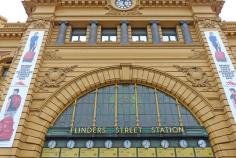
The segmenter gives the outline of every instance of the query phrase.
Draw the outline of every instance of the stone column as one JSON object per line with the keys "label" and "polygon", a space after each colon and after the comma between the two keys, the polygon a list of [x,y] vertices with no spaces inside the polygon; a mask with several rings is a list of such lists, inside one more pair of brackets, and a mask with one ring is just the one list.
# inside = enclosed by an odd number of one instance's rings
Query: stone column
{"label": "stone column", "polygon": [[61,45],[59,44],[64,44],[65,42],[66,35],[67,27],[68,22],[64,21],[63,21],[59,23],[60,25],[57,39],[56,44]]}
{"label": "stone column", "polygon": [[129,43],[128,28],[128,22],[126,21],[121,21],[121,36],[120,43],[123,44],[128,44]]}
{"label": "stone column", "polygon": [[161,40],[160,41],[159,27],[159,21],[150,21],[150,23],[152,34],[152,40],[153,44],[160,44]]}
{"label": "stone column", "polygon": [[97,38],[97,32],[98,22],[96,21],[91,21],[90,26],[90,30],[89,39],[88,43],[91,44],[96,44]]}
{"label": "stone column", "polygon": [[188,26],[188,22],[186,21],[182,21],[180,22],[182,31],[184,38],[185,43],[188,44],[192,44],[192,39],[190,31]]}

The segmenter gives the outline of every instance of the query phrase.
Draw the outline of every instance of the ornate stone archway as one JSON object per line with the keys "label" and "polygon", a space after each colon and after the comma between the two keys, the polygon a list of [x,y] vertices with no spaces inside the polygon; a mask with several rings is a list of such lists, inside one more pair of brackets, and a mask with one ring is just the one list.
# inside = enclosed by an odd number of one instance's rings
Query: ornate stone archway
{"label": "ornate stone archway", "polygon": [[[135,83],[142,84],[157,88],[175,97],[193,113],[200,122],[207,130],[209,134],[210,141],[215,153],[221,150],[220,148],[220,141],[215,140],[217,135],[219,135],[220,130],[215,131],[214,125],[220,122],[224,121],[214,113],[214,109],[207,99],[203,96],[195,89],[189,85],[177,78],[171,75],[161,71],[155,69],[139,66],[127,64],[121,64],[121,65],[102,68],[97,69],[86,73],[82,75],[75,78],[60,88],[47,99],[42,105],[40,110],[30,115],[28,121],[25,126],[27,135],[26,142],[30,143],[35,144],[35,151],[34,156],[39,156],[44,142],[45,136],[49,127],[64,110],[68,106],[77,98],[85,94],[94,89],[102,86],[109,85],[115,83]],[[32,132],[34,128],[35,132]]]}

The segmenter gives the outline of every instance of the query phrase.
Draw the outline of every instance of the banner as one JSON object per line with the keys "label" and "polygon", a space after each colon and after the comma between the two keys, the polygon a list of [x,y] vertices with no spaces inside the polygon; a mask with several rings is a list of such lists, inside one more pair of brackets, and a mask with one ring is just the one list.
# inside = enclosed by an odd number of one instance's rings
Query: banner
{"label": "banner", "polygon": [[229,104],[235,121],[236,121],[236,79],[235,70],[230,58],[224,45],[218,32],[219,31],[207,31],[205,32],[204,32],[209,46],[219,75],[225,92],[227,99]]}
{"label": "banner", "polygon": [[21,115],[27,95],[28,91],[31,81],[35,66],[43,39],[44,33],[44,31],[31,31],[23,52],[16,70],[16,72],[14,75],[10,85],[1,110],[0,117],[0,147],[12,147],[12,146],[15,136],[20,119]]}

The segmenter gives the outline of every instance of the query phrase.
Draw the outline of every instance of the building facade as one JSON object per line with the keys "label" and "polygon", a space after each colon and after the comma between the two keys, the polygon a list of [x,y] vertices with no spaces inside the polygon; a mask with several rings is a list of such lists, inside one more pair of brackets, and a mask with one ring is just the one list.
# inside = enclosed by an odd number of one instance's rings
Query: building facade
{"label": "building facade", "polygon": [[212,158],[236,158],[236,81],[234,72],[236,53],[236,22],[222,22],[218,16],[224,4],[224,0],[24,0],[23,4],[29,17],[25,23],[7,23],[6,18],[0,17],[0,104],[1,108],[0,119],[0,158],[26,157],[59,158],[96,157],[103,158],[120,157],[124,158],[128,157],[143,158],[147,157]]}

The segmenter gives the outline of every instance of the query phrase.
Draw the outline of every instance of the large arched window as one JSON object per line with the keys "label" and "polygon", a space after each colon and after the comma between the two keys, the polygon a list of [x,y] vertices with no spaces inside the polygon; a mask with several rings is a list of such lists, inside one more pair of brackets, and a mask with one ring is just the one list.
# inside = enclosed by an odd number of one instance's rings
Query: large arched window
{"label": "large arched window", "polygon": [[57,120],[54,125],[54,127],[123,127],[134,127],[138,126],[142,127],[165,126],[191,126],[189,127],[199,126],[198,122],[191,113],[174,98],[166,94],[159,90],[144,86],[140,85],[132,84],[121,84],[119,85],[114,85],[101,88],[95,90],[78,99],[75,104],[69,106],[61,116]]}
{"label": "large arched window", "polygon": [[164,157],[183,158],[188,157],[195,158],[199,157],[214,158],[214,156],[208,139],[208,135],[206,131],[198,122],[192,114],[173,97],[157,89],[135,84],[117,84],[115,85],[99,88],[81,97],[77,100],[64,111],[48,131],[42,154],[42,158],[63,158],[67,157],[80,158],[125,158],[130,157],[134,158],[157,157]]}

